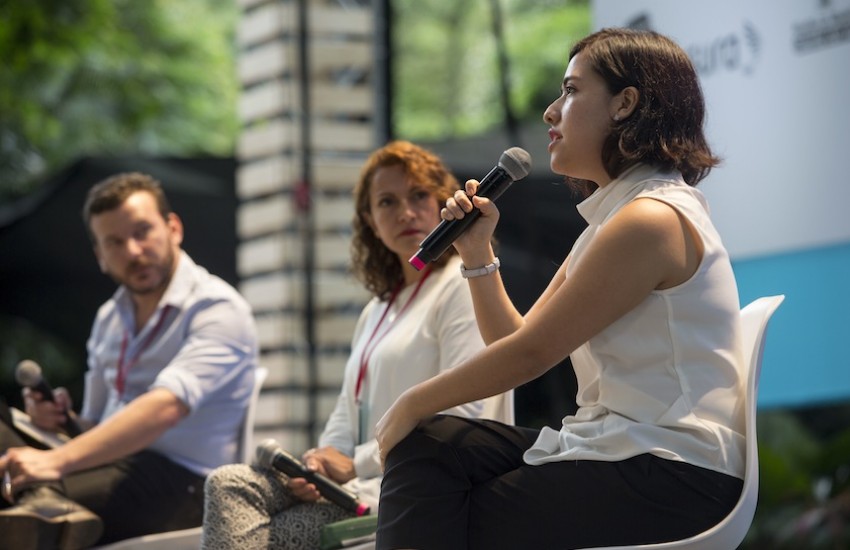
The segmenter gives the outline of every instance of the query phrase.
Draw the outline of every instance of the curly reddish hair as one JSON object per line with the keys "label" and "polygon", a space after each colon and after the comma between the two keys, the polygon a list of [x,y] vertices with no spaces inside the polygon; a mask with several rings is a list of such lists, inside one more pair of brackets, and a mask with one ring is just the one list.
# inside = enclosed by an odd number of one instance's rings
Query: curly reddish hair
{"label": "curly reddish hair", "polygon": [[[362,167],[360,177],[353,191],[355,211],[352,223],[353,233],[351,244],[352,271],[357,279],[374,295],[384,299],[403,281],[403,272],[399,258],[382,243],[368,223],[367,216],[370,212],[370,188],[375,174],[380,167],[401,166],[405,174],[429,192],[441,206],[460,187],[457,180],[436,154],[407,141],[396,140],[388,143],[371,154]],[[442,267],[456,251],[451,247],[433,265]]]}

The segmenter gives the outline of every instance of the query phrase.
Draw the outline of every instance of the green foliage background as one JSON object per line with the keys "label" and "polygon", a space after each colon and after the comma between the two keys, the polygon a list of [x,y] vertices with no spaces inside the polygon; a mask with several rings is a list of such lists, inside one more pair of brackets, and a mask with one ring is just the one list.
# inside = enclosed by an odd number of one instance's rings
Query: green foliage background
{"label": "green foliage background", "polygon": [[238,11],[233,0],[30,0],[22,1],[2,0],[0,7],[0,202],[30,190],[40,176],[82,155],[134,153],[166,155],[231,155],[237,130],[234,31]]}
{"label": "green foliage background", "polygon": [[[45,174],[81,156],[126,153],[160,155],[231,155],[238,130],[234,33],[239,11],[234,0],[0,0],[0,202],[29,192]],[[499,94],[499,69],[492,25],[494,7],[502,12],[504,39],[510,62],[508,68],[511,107],[520,120],[536,120],[557,93],[569,46],[590,29],[589,0],[466,0],[393,0],[394,129],[398,136],[419,141],[476,135],[490,130],[504,120]]]}
{"label": "green foliage background", "polygon": [[[493,3],[487,0],[448,2],[444,0],[399,0],[392,3],[395,18],[393,35],[394,111],[394,126],[398,136],[415,140],[431,140],[482,134],[503,122],[504,114],[500,106],[498,57],[492,28]],[[568,51],[572,43],[590,31],[589,0],[500,0],[504,38],[509,60],[509,81],[511,106],[519,120],[540,120],[544,108],[559,95],[559,86],[566,67]]]}

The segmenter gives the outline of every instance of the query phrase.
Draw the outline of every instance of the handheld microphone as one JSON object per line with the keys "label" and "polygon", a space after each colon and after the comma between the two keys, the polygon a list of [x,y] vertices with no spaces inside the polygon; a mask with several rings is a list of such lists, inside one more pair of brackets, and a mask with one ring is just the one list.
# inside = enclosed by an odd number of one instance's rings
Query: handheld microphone
{"label": "handheld microphone", "polygon": [[[531,157],[524,149],[517,147],[512,147],[501,154],[497,165],[481,180],[476,195],[495,201],[514,181],[524,178],[529,172],[531,168]],[[461,219],[444,220],[420,243],[420,247],[417,253],[409,259],[409,263],[419,270],[423,269],[426,264],[438,259],[459,236],[480,216],[480,210],[474,208]]]}
{"label": "handheld microphone", "polygon": [[321,494],[330,501],[347,510],[353,512],[358,516],[370,514],[370,507],[366,504],[359,501],[357,496],[337,483],[318,472],[310,470],[296,458],[282,449],[274,439],[265,439],[257,448],[257,463],[261,466],[275,469],[291,477],[300,477],[315,485]]}
{"label": "handheld microphone", "polygon": [[[55,403],[55,399],[53,390],[43,376],[41,367],[34,361],[26,359],[19,362],[16,368],[15,377],[17,382],[21,385],[29,388],[40,393],[44,399]],[[79,435],[82,431],[77,422],[68,415],[64,427],[68,435],[72,437]]]}

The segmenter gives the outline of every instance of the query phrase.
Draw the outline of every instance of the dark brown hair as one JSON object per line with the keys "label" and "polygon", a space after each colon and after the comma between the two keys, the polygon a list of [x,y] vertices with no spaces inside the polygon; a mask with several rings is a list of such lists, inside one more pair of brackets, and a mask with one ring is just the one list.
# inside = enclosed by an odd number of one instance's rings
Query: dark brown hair
{"label": "dark brown hair", "polygon": [[[694,186],[706,176],[720,161],[711,151],[704,134],[705,103],[694,66],[683,49],[670,39],[655,32],[616,28],[606,28],[590,35],[575,44],[569,55],[570,59],[580,53],[588,64],[603,78],[613,95],[630,86],[636,87],[640,94],[637,106],[632,114],[624,119],[613,123],[612,129],[603,146],[602,161],[610,177],[616,178],[627,168],[637,163],[651,164],[663,169],[679,170],[688,184]],[[583,179],[568,178],[571,183],[587,192],[596,187]]]}
{"label": "dark brown hair", "polygon": [[163,218],[167,219],[172,210],[159,181],[148,175],[136,172],[116,174],[96,184],[89,190],[83,209],[82,214],[86,229],[92,242],[96,241],[91,229],[90,224],[92,216],[118,208],[131,195],[142,190],[149,193],[156,199],[158,209]]}
{"label": "dark brown hair", "polygon": [[[373,178],[379,168],[400,165],[405,174],[429,192],[437,201],[440,206],[461,186],[438,156],[423,148],[407,141],[392,141],[371,154],[361,170],[360,178],[353,191],[355,211],[352,223],[353,235],[351,246],[352,272],[373,295],[385,299],[403,281],[403,272],[399,258],[380,241],[367,221],[366,214],[370,213],[370,189]],[[433,265],[442,267],[456,251],[451,246]]]}

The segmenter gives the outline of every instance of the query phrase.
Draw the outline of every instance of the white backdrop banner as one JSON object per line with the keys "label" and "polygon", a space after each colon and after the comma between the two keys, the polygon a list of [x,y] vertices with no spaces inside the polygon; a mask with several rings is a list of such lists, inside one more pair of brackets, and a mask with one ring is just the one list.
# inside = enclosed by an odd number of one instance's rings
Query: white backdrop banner
{"label": "white backdrop banner", "polygon": [[673,38],[688,52],[699,73],[708,107],[707,130],[710,145],[725,160],[700,186],[710,201],[713,217],[732,256],[736,260],[850,242],[850,44],[850,0],[714,0],[710,2],[673,0],[594,0],[594,27],[629,26],[651,29]]}

